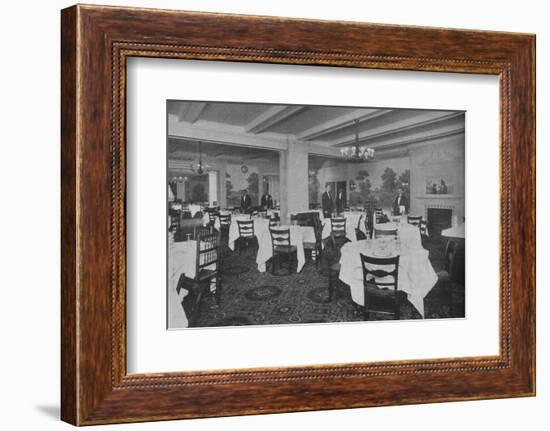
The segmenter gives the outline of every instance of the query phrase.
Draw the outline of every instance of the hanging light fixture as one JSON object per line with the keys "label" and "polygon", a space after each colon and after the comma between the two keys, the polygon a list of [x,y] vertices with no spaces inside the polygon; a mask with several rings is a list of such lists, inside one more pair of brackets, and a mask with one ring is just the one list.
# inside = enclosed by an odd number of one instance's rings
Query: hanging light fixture
{"label": "hanging light fixture", "polygon": [[191,164],[191,169],[195,174],[195,172],[200,175],[210,172],[211,167],[206,163],[202,163],[202,142],[198,140],[199,160],[198,165],[197,163]]}
{"label": "hanging light fixture", "polygon": [[178,177],[177,175],[170,178],[170,182],[175,183],[180,183],[187,182],[189,177],[180,175]]}
{"label": "hanging light fixture", "polygon": [[350,146],[342,147],[340,151],[342,156],[346,161],[357,162],[366,162],[374,160],[375,154],[375,150],[367,146],[359,146],[359,120],[354,120],[355,126],[355,136],[354,145]]}

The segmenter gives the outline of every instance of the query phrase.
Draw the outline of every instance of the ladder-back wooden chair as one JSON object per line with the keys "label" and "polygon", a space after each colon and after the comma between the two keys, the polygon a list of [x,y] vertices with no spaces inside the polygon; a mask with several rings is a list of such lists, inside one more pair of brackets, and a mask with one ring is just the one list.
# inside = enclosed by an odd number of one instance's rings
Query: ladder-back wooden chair
{"label": "ladder-back wooden chair", "polygon": [[339,248],[343,245],[349,241],[346,236],[346,217],[332,217],[331,220],[331,235],[335,242],[337,247]]}
{"label": "ladder-back wooden chair", "polygon": [[422,220],[422,216],[412,216],[408,215],[407,218],[407,223],[415,226],[420,227],[420,224]]}
{"label": "ladder-back wooden chair", "polygon": [[182,287],[186,288],[190,293],[191,307],[189,314],[189,327],[195,326],[200,315],[200,309],[201,301],[206,294],[212,292],[211,286],[215,286],[216,301],[219,306],[221,299],[222,281],[221,279],[219,255],[219,236],[215,233],[202,231],[196,239],[196,251],[195,274],[195,278],[189,278],[183,275],[178,286],[178,290]]}
{"label": "ladder-back wooden chair", "polygon": [[237,220],[238,229],[239,233],[238,241],[239,245],[239,255],[242,255],[242,250],[251,247],[254,249],[256,246],[256,239],[253,220]]}
{"label": "ladder-back wooden chair", "polygon": [[291,246],[290,233],[290,228],[269,228],[272,242],[272,254],[273,252],[271,267],[273,276],[275,273],[275,262],[277,262],[280,270],[282,265],[282,261],[286,260],[288,267],[288,274],[292,274],[292,264],[295,260],[297,268],[297,247],[292,245]]}
{"label": "ladder-back wooden chair", "polygon": [[322,225],[319,218],[315,217],[313,220],[314,242],[303,242],[304,251],[309,250],[311,254],[312,259],[314,259],[317,267],[321,260],[323,251],[322,242]]}
{"label": "ladder-back wooden chair", "polygon": [[[369,312],[374,312],[393,315],[396,320],[400,320],[400,294],[398,290],[399,256],[384,258],[379,258],[366,255],[360,253],[363,276],[364,298],[364,320],[368,320]],[[390,300],[390,312],[386,309],[378,310],[373,308],[369,301],[369,297],[375,297],[379,300],[383,299]]]}

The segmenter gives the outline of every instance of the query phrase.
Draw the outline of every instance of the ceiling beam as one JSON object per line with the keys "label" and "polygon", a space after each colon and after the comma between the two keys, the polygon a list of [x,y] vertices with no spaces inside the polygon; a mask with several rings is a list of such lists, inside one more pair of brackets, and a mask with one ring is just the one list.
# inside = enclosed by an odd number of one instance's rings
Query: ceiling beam
{"label": "ceiling beam", "polygon": [[[338,117],[330,121],[317,125],[306,130],[298,135],[297,138],[301,140],[312,140],[339,130],[353,126],[356,120],[360,123],[392,113],[395,110],[389,109],[376,109],[372,110],[364,109],[357,109],[350,113]],[[365,111],[371,111],[366,113]]]}
{"label": "ceiling beam", "polygon": [[316,155],[325,156],[333,158],[341,158],[341,154],[339,149],[333,147],[329,147],[322,145],[315,144],[310,142],[306,142],[305,144],[308,145],[308,154]]}
{"label": "ceiling beam", "polygon": [[243,127],[246,133],[258,134],[268,129],[278,123],[295,115],[304,109],[304,106],[273,106],[260,114],[246,125]]}
{"label": "ceiling beam", "polygon": [[215,130],[197,127],[196,125],[190,125],[186,123],[169,120],[168,125],[168,138],[183,139],[224,144],[229,144],[274,150],[279,151],[284,151],[288,149],[288,143],[280,139],[272,139],[251,135],[242,134],[242,128],[231,127],[227,127],[222,130]]}
{"label": "ceiling beam", "polygon": [[187,122],[193,124],[199,120],[200,116],[209,103],[206,102],[185,102],[187,103],[182,103],[177,114],[179,121]]}
{"label": "ceiling beam", "polygon": [[401,139],[396,139],[390,142],[386,142],[382,145],[373,147],[378,152],[382,152],[386,150],[423,144],[428,142],[446,138],[457,135],[464,134],[466,128],[462,127],[441,129],[435,133],[428,135],[423,134],[409,135],[405,138]]}
{"label": "ceiling beam", "polygon": [[[437,126],[438,123],[441,123],[454,118],[458,118],[464,115],[464,112],[439,112],[435,114],[432,112],[427,112],[418,116],[411,117],[391,124],[389,129],[387,126],[380,127],[370,130],[367,134],[359,135],[359,143],[366,143],[371,140],[404,132],[414,132],[414,130],[430,125]],[[340,140],[331,144],[333,147],[339,147],[351,145],[355,143],[355,134],[351,134]]]}
{"label": "ceiling beam", "polygon": [[184,121],[185,115],[187,111],[189,108],[189,103],[183,102],[170,102],[173,103],[177,103],[177,109],[175,113],[179,121]]}

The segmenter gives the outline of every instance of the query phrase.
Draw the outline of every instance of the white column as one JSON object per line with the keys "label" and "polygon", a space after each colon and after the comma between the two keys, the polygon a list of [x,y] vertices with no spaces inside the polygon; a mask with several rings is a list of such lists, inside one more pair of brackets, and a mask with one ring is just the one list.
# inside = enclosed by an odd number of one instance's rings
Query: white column
{"label": "white column", "polygon": [[216,171],[212,171],[208,173],[209,179],[208,184],[209,182],[209,204],[212,205],[216,201],[218,201],[218,172]]}
{"label": "white column", "polygon": [[183,201],[185,200],[185,182],[177,182],[176,185],[176,194],[177,199],[179,199]]}
{"label": "white column", "polygon": [[281,151],[279,159],[279,167],[280,189],[280,217],[282,223],[286,223],[287,219],[288,210],[288,206],[287,173],[287,151]]}
{"label": "white column", "polygon": [[218,188],[218,196],[219,200],[218,201],[221,208],[227,208],[227,190],[225,186],[226,178],[225,178],[227,171],[227,164],[225,161],[219,163]]}
{"label": "white column", "polygon": [[286,187],[281,189],[281,194],[286,196],[288,212],[307,211],[309,207],[308,182],[308,146],[304,143],[293,141],[289,141],[287,160],[286,179]]}

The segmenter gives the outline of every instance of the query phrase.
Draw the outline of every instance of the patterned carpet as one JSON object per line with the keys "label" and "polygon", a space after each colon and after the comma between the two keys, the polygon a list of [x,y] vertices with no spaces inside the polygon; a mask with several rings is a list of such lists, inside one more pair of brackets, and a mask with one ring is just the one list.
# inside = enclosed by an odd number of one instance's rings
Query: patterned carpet
{"label": "patterned carpet", "polygon": [[[347,322],[364,320],[362,307],[354,303],[351,298],[349,287],[338,280],[332,300],[328,304],[328,280],[325,262],[317,267],[309,259],[299,274],[273,276],[270,272],[262,273],[258,271],[252,254],[240,256],[232,251],[225,258],[222,273],[223,286],[220,306],[218,306],[213,295],[208,295],[203,298],[196,326],[201,327],[332,322]],[[440,279],[425,299],[425,318],[439,318],[464,317],[464,288],[449,280],[444,269],[443,245],[435,242],[425,246],[430,249],[430,259]],[[421,319],[420,315],[408,300],[402,298],[400,311],[402,320]],[[393,317],[377,312],[369,314],[368,320],[381,320]],[[184,309],[193,298],[189,295],[184,303]]]}

